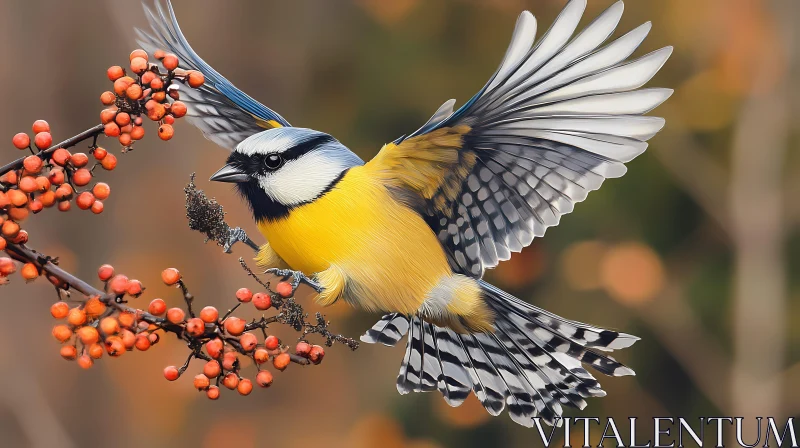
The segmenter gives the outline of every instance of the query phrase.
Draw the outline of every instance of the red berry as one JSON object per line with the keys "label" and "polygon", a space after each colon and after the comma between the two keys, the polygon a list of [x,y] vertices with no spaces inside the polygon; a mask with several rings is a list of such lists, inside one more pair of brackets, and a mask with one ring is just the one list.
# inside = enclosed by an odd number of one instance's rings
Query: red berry
{"label": "red berry", "polygon": [[312,346],[309,354],[309,358],[313,364],[319,364],[322,360],[325,354],[322,347],[318,345]]}
{"label": "red berry", "polygon": [[278,370],[282,371],[286,369],[291,361],[289,354],[285,353],[281,353],[274,358],[273,362],[273,366]]}
{"label": "red berry", "polygon": [[109,290],[115,294],[119,295],[124,294],[127,292],[129,280],[127,276],[123,275],[115,275],[109,282]]}
{"label": "red berry", "polygon": [[93,187],[92,192],[97,199],[104,200],[108,198],[110,194],[110,188],[108,184],[100,182]]}
{"label": "red berry", "polygon": [[65,359],[68,360],[72,360],[76,359],[77,355],[77,351],[76,347],[70,345],[66,345],[66,346],[61,347],[60,352],[61,356]]}
{"label": "red berry", "polygon": [[256,336],[251,333],[244,333],[240,338],[240,343],[242,348],[245,352],[249,352],[253,351],[256,347],[258,342]]}
{"label": "red berry", "polygon": [[199,318],[192,318],[187,321],[185,328],[188,334],[194,337],[198,337],[202,336],[205,331],[205,323]]}
{"label": "red berry", "polygon": [[243,303],[249,302],[251,301],[253,297],[253,293],[247,288],[240,288],[236,293],[236,298],[241,302],[245,302]]}
{"label": "red berry", "polygon": [[108,264],[106,264],[101,266],[98,270],[98,277],[99,277],[101,281],[107,281],[113,277],[114,275],[114,267]]}
{"label": "red berry", "polygon": [[209,388],[210,384],[209,378],[202,374],[199,374],[194,377],[193,386],[198,390],[204,390],[208,388]]}
{"label": "red berry", "polygon": [[81,192],[76,199],[76,204],[80,209],[85,210],[89,209],[94,203],[96,199],[92,193],[88,192]]}
{"label": "red berry", "polygon": [[178,270],[173,268],[170,268],[163,270],[161,275],[163,282],[168,286],[176,285],[181,278],[181,276]]}
{"label": "red berry", "polygon": [[105,124],[104,132],[106,136],[111,137],[118,137],[121,133],[119,126],[115,123],[114,122],[110,122]]}
{"label": "red berry", "polygon": [[165,378],[170,381],[174,381],[178,379],[180,375],[178,370],[177,367],[173,366],[169,366],[164,369],[163,373]]}
{"label": "red berry", "polygon": [[99,200],[97,200],[92,204],[91,209],[92,213],[97,214],[98,214],[102,213],[104,209],[104,204]]}
{"label": "red berry", "polygon": [[269,358],[269,353],[266,349],[262,348],[257,348],[254,354],[254,359],[257,364],[262,364],[268,360]]}
{"label": "red berry", "polygon": [[259,292],[253,295],[253,304],[257,310],[266,310],[270,308],[272,304],[271,302],[271,298],[268,294]]}
{"label": "red berry", "polygon": [[170,71],[174,70],[179,66],[179,61],[176,55],[172,54],[166,54],[162,60],[162,65],[163,63],[164,68]]}
{"label": "red berry", "polygon": [[224,322],[224,327],[227,332],[232,335],[235,336],[241,335],[245,330],[246,322],[238,317],[232,316],[227,318]]}
{"label": "red berry", "polygon": [[167,320],[172,323],[177,324],[182,323],[185,317],[185,314],[183,310],[179,308],[170,308],[167,312]]}
{"label": "red berry", "polygon": [[300,341],[296,346],[296,348],[295,353],[300,356],[307,357],[308,357],[309,354],[312,348],[310,344],[304,341]]}
{"label": "red berry", "polygon": [[218,377],[221,372],[221,367],[218,361],[212,360],[205,364],[203,371],[204,375],[205,375],[209,378],[214,378]]}
{"label": "red berry", "polygon": [[113,154],[107,154],[107,156],[100,161],[102,167],[107,170],[110,171],[115,169],[117,165],[117,159],[115,155]]}
{"label": "red berry", "polygon": [[173,137],[174,133],[174,128],[169,124],[165,124],[167,123],[161,125],[158,129],[158,137],[165,141],[169,140]]}
{"label": "red berry", "polygon": [[216,322],[219,316],[218,310],[212,306],[206,306],[200,312],[199,316],[202,321],[206,323],[212,323]]}
{"label": "red berry", "polygon": [[101,147],[98,147],[94,149],[93,154],[96,160],[100,161],[101,160],[108,154],[107,150]]}
{"label": "red berry", "polygon": [[37,134],[43,132],[50,132],[50,127],[47,121],[43,120],[37,120],[33,123],[32,128],[33,134]]}
{"label": "red berry", "polygon": [[116,96],[113,92],[109,91],[106,91],[101,94],[100,99],[102,104],[107,106],[114,105],[116,101]]}
{"label": "red berry", "polygon": [[210,385],[207,390],[206,393],[207,397],[212,400],[216,400],[219,398],[220,394],[220,388],[215,385]]}
{"label": "red berry", "polygon": [[135,340],[135,347],[140,351],[145,351],[149,349],[151,345],[151,341],[149,339],[147,332],[136,335]]}
{"label": "red berry", "polygon": [[[71,157],[71,153],[67,150],[63,148],[58,148],[53,152],[52,159],[55,164],[62,166],[66,165],[70,161]],[[52,178],[51,181],[52,183]]]}
{"label": "red berry", "polygon": [[273,380],[273,375],[269,371],[265,370],[260,370],[256,376],[256,382],[259,386],[264,388],[268,387],[272,384]]}
{"label": "red berry", "polygon": [[30,137],[25,133],[18,133],[13,137],[12,142],[15,147],[19,149],[27,149],[30,144]]}
{"label": "red berry", "polygon": [[206,343],[206,350],[209,355],[213,358],[218,358],[222,351],[223,347],[223,343],[218,339],[212,339]]}
{"label": "red berry", "polygon": [[130,67],[133,72],[137,74],[143,74],[148,68],[148,63],[146,59],[142,57],[136,56],[138,57],[133,57],[130,61]]}
{"label": "red berry", "polygon": [[122,67],[118,66],[113,66],[108,68],[107,73],[108,79],[113,82],[120,78],[124,76],[124,71]]}
{"label": "red berry", "polygon": [[236,353],[232,352],[226,352],[223,356],[223,360],[222,365],[225,370],[233,370],[237,361],[237,357]]}
{"label": "red berry", "polygon": [[76,153],[71,156],[70,161],[76,168],[80,168],[84,167],[88,164],[89,160],[88,156],[84,153]]}
{"label": "red berry", "polygon": [[144,287],[139,280],[133,279],[129,281],[126,293],[131,296],[136,297],[140,296],[144,292]]}
{"label": "red berry", "polygon": [[166,305],[163,299],[157,298],[151,301],[148,307],[148,312],[156,316],[160,316],[166,312]]}
{"label": "red berry", "polygon": [[229,389],[232,390],[236,389],[239,383],[239,379],[237,374],[231,372],[226,375],[225,376],[222,382],[223,385]]}
{"label": "red berry", "polygon": [[203,85],[205,81],[205,77],[201,72],[197,71],[192,71],[188,73],[187,78],[190,87],[194,88],[198,88]]}
{"label": "red berry", "polygon": [[265,339],[265,347],[269,350],[275,350],[279,347],[280,343],[279,339],[276,336],[270,335]]}
{"label": "red berry", "polygon": [[51,306],[50,311],[52,316],[57,319],[62,319],[67,317],[69,310],[69,306],[64,302],[56,302]]}
{"label": "red berry", "polygon": [[245,396],[250,394],[253,388],[252,383],[250,380],[245,378],[240,381],[238,385],[237,390],[241,395]]}
{"label": "red berry", "polygon": [[176,101],[171,104],[170,110],[171,114],[176,118],[180,118],[186,115],[188,110],[186,104],[180,101]]}
{"label": "red berry", "polygon": [[290,283],[286,282],[279,282],[276,286],[276,291],[281,297],[286,298],[291,297],[293,293],[293,289]]}
{"label": "red berry", "polygon": [[52,144],[53,139],[50,133],[45,131],[46,132],[40,132],[35,135],[34,139],[34,143],[36,147],[43,150],[49,148]]}

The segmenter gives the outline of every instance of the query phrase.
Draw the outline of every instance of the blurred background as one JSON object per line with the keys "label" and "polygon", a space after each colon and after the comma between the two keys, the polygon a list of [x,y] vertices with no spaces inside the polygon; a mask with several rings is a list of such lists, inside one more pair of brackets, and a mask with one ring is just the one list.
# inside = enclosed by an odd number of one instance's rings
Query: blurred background
{"label": "blurred background", "polygon": [[[628,2],[617,36],[650,19],[654,29],[636,55],[674,44],[675,54],[650,85],[674,88],[677,93],[657,111],[668,123],[623,179],[611,180],[543,238],[487,275],[490,281],[532,303],[566,317],[638,335],[643,340],[616,356],[636,370],[637,377],[599,378],[609,397],[591,400],[586,411],[570,415],[607,417],[800,416],[800,331],[791,318],[800,315],[800,255],[800,168],[798,126],[800,48],[792,27],[800,20],[800,4],[795,0],[662,0]],[[149,352],[102,360],[87,372],[59,358],[48,308],[55,296],[45,280],[26,286],[18,278],[0,290],[0,432],[3,446],[197,446],[313,446],[356,447],[539,446],[538,435],[503,416],[491,419],[473,397],[460,408],[448,408],[438,393],[398,396],[394,385],[403,349],[365,345],[354,354],[340,345],[329,349],[324,364],[315,368],[292,367],[277,376],[273,387],[244,398],[230,392],[214,403],[192,389],[191,374],[174,384],[162,379],[163,366],[183,363],[186,348],[169,337]],[[248,1],[174,0],[183,31],[200,55],[238,86],[297,124],[331,133],[366,159],[384,144],[419,127],[444,100],[457,97],[461,105],[484,84],[499,63],[520,10],[531,9],[540,21],[540,36],[564,5],[564,0],[458,0]],[[229,222],[257,235],[247,210],[228,186],[205,181],[228,156],[187,123],[179,121],[175,139],[165,144],[150,136],[121,158],[117,171],[99,175],[114,191],[101,216],[50,211],[28,222],[33,247],[60,258],[62,266],[89,280],[106,261],[149,287],[139,307],[155,296],[177,305],[181,297],[161,284],[158,273],[165,267],[179,267],[199,303],[228,308],[237,287],[257,287],[241,270],[236,259],[252,255],[242,246],[229,256],[186,227],[183,188],[191,172],[198,172],[198,185],[225,205]],[[96,124],[101,107],[98,94],[110,87],[104,72],[109,65],[124,64],[135,45],[132,28],[145,22],[138,1],[54,2],[43,0],[0,0],[0,136],[27,130],[36,118],[49,120],[57,141]],[[338,305],[324,311],[336,330],[358,337],[377,317]],[[611,0],[590,0],[584,24],[611,4]],[[279,335],[291,341],[295,334],[281,328]],[[19,157],[9,144],[5,160]]]}

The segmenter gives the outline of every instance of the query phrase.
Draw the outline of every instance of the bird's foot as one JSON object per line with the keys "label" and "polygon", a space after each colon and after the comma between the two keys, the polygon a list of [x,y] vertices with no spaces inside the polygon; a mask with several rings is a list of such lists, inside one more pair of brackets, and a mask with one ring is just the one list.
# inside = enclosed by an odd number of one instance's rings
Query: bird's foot
{"label": "bird's foot", "polygon": [[264,273],[272,274],[285,280],[291,277],[292,280],[289,282],[294,291],[302,282],[314,289],[317,293],[321,293],[324,289],[319,283],[305,275],[303,272],[286,269],[271,268],[266,270]]}
{"label": "bird's foot", "polygon": [[257,251],[258,251],[258,246],[251,240],[243,229],[239,227],[234,228],[228,228],[228,234],[227,239],[223,245],[224,253],[231,253],[231,250],[234,244],[238,242],[242,242],[246,244],[250,247]]}

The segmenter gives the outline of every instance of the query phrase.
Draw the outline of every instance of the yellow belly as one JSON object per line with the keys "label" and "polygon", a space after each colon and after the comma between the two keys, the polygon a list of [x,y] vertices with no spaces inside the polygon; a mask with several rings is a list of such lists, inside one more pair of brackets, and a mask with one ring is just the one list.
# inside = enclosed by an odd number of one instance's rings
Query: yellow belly
{"label": "yellow belly", "polygon": [[335,265],[346,277],[345,300],[374,311],[395,311],[407,313],[416,311],[427,295],[443,277],[451,274],[443,249],[433,232],[420,215],[395,201],[383,186],[370,176],[362,166],[351,169],[333,189],[312,203],[293,209],[288,217],[275,222],[260,222],[259,228],[277,254],[293,269],[309,273],[317,273]]}

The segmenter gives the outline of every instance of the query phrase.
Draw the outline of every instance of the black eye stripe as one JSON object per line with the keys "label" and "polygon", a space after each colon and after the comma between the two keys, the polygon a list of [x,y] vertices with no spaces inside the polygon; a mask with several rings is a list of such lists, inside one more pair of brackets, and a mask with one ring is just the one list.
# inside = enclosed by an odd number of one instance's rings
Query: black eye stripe
{"label": "black eye stripe", "polygon": [[[245,155],[239,152],[232,152],[228,159],[228,163],[248,173],[263,173],[277,169],[289,162],[296,159],[320,146],[329,143],[336,141],[332,136],[325,134],[320,134],[301,142],[297,145],[281,153]],[[268,158],[277,156],[281,159],[277,165],[273,162],[269,162]]]}

